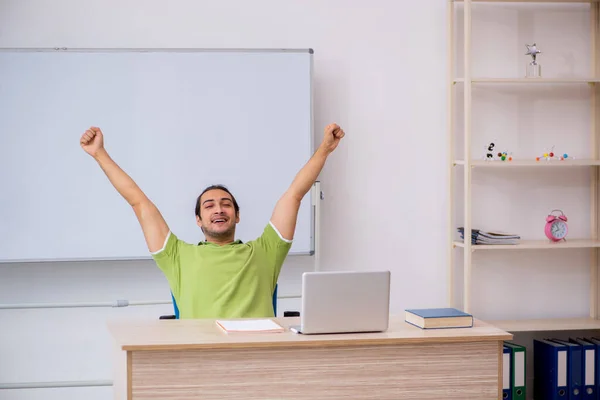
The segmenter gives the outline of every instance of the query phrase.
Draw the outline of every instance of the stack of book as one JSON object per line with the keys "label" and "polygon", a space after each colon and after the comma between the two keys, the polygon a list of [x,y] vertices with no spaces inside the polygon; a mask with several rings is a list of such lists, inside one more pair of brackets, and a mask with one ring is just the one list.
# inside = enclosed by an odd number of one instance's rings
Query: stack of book
{"label": "stack of book", "polygon": [[[471,229],[471,243],[474,245],[513,245],[518,244],[520,240],[520,236],[516,234],[505,233],[503,232],[485,231],[477,229]],[[464,227],[459,227],[458,230],[460,234],[461,238],[464,242]]]}
{"label": "stack of book", "polygon": [[427,308],[423,309],[405,309],[405,322],[420,328],[423,329],[435,329],[458,328],[468,328],[473,327],[474,320],[473,315],[454,308]]}

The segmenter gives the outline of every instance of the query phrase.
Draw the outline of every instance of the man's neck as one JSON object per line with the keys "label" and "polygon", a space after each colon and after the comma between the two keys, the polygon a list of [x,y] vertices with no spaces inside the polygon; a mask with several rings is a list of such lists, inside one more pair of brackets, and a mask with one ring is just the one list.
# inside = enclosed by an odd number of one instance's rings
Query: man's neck
{"label": "man's neck", "polygon": [[224,239],[214,238],[210,237],[206,237],[206,242],[222,246],[234,243],[235,241],[233,237]]}

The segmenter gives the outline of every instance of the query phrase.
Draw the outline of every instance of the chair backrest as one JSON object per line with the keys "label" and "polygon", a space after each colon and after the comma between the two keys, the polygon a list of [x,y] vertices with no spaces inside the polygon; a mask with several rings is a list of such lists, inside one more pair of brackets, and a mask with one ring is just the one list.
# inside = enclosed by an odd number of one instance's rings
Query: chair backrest
{"label": "chair backrest", "polygon": [[274,316],[277,317],[277,295],[278,285],[277,283],[274,289],[272,300],[273,308],[274,312]]}
{"label": "chair backrest", "polygon": [[[272,299],[272,303],[275,317],[276,315],[277,317],[277,300],[278,284],[276,284],[273,294]],[[175,319],[179,319],[179,309],[173,294],[171,293],[172,301],[174,309],[174,313]]]}
{"label": "chair backrest", "polygon": [[175,319],[179,319],[179,310],[175,299],[173,293],[172,295],[172,291],[171,293],[172,301],[174,309]]}

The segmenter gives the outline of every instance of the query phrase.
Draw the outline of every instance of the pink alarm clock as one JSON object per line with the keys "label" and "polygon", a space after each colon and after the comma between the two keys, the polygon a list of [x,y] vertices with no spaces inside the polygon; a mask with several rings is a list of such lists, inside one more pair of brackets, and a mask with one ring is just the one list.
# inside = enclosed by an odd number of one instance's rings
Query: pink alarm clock
{"label": "pink alarm clock", "polygon": [[[561,240],[565,240],[568,232],[567,218],[561,210],[554,210],[546,217],[545,234],[550,240],[556,242]],[[556,211],[561,213],[557,216],[555,215],[551,214]]]}

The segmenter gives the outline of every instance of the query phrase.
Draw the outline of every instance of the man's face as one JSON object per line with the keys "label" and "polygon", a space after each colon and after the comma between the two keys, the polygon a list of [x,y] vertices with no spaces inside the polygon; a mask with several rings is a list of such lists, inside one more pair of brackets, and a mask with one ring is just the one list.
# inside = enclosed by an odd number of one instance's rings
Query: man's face
{"label": "man's face", "polygon": [[231,195],[224,191],[219,189],[216,189],[205,192],[200,199],[200,220],[197,216],[197,222],[207,237],[222,238],[227,238],[230,236],[234,236],[235,226],[239,221],[239,215],[236,215],[233,201]]}

